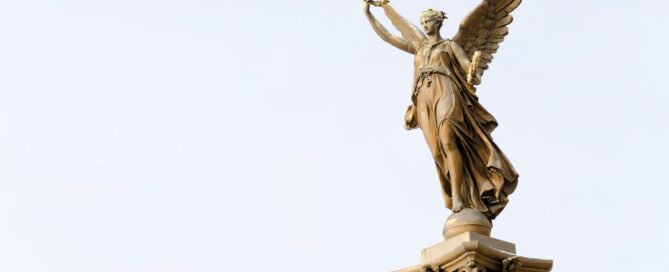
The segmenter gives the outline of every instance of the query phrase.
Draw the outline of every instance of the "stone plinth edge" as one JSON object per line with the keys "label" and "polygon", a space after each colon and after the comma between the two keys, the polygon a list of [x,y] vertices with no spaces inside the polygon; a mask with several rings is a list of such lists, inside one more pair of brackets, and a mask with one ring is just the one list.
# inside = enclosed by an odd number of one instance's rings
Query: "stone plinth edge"
{"label": "stone plinth edge", "polygon": [[523,257],[515,255],[515,245],[511,243],[485,236],[478,233],[466,232],[450,239],[446,241],[424,249],[421,254],[421,264],[395,271],[398,272],[547,272],[552,270],[553,261]]}

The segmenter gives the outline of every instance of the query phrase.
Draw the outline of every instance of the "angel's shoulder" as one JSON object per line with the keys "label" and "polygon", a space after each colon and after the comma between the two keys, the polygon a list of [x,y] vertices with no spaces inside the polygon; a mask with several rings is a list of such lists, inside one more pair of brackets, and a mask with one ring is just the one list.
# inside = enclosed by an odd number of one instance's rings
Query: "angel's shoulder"
{"label": "angel's shoulder", "polygon": [[461,47],[459,43],[453,40],[449,39],[448,40],[448,44],[450,47],[454,47],[459,48]]}
{"label": "angel's shoulder", "polygon": [[440,41],[439,47],[443,49],[441,50],[450,50],[452,47],[454,43],[452,40],[448,39],[444,39],[441,43]]}

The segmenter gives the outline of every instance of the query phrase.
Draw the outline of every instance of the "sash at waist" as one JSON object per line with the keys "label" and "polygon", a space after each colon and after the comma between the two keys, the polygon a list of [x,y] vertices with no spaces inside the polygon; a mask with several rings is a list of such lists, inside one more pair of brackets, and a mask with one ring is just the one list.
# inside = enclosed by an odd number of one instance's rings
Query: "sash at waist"
{"label": "sash at waist", "polygon": [[418,72],[420,78],[423,78],[435,73],[437,73],[445,75],[450,77],[451,76],[451,72],[443,66],[429,65],[421,68]]}
{"label": "sash at waist", "polygon": [[432,83],[432,78],[429,77],[434,74],[441,74],[450,78],[453,80],[456,80],[451,71],[442,66],[428,65],[421,68],[417,72],[411,99],[412,99],[412,105],[409,106],[405,114],[405,129],[413,129],[418,127],[416,116],[416,99],[417,95],[421,88],[424,84],[430,87]]}
{"label": "sash at waist", "polygon": [[454,79],[452,75],[451,71],[442,66],[430,65],[420,68],[418,72],[413,93],[414,97],[425,83],[429,88],[432,83],[431,75],[436,74],[441,74]]}

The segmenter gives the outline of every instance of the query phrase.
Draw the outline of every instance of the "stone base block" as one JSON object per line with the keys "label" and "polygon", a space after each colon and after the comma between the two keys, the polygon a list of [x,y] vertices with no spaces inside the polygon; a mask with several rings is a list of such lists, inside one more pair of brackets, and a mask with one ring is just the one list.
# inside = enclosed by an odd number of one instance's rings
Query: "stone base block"
{"label": "stone base block", "polygon": [[424,249],[421,254],[421,264],[396,271],[399,272],[546,272],[551,271],[553,263],[552,260],[545,260],[522,257],[515,254],[515,245],[511,243],[486,236],[478,233],[470,232],[465,232],[433,246]]}

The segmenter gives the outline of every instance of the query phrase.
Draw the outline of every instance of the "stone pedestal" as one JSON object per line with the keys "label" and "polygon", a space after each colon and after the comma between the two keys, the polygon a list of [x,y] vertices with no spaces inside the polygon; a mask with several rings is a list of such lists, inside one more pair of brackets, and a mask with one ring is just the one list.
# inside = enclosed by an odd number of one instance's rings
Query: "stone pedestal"
{"label": "stone pedestal", "polygon": [[470,209],[466,209],[458,213],[451,215],[445,224],[444,231],[445,241],[424,249],[421,254],[421,264],[400,270],[396,272],[546,272],[551,271],[553,262],[549,260],[536,259],[516,256],[515,244],[489,237],[491,224],[482,214]]}

